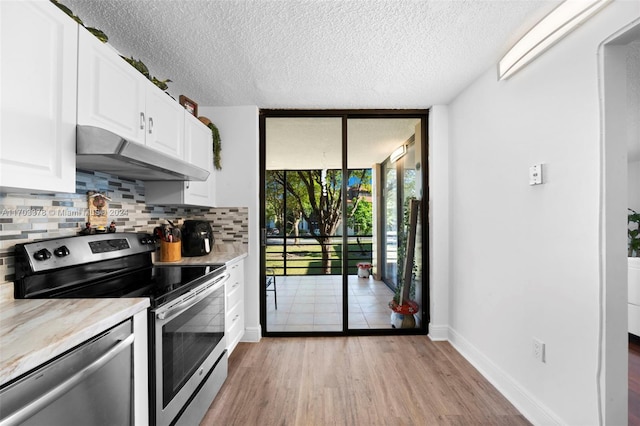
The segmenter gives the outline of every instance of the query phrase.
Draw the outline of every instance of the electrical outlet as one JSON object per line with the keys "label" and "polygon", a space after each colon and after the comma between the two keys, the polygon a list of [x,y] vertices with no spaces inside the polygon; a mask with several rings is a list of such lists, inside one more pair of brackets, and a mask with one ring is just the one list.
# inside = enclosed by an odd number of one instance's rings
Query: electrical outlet
{"label": "electrical outlet", "polygon": [[541,340],[534,338],[533,341],[533,352],[534,358],[544,363],[545,361],[545,344]]}
{"label": "electrical outlet", "polygon": [[533,164],[529,169],[529,185],[539,185],[543,183],[543,179],[542,170],[543,172],[542,164]]}

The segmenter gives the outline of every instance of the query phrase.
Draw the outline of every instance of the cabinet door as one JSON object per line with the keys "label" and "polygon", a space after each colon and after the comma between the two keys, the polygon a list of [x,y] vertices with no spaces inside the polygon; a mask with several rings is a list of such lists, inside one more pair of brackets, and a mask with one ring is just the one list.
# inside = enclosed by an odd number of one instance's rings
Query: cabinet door
{"label": "cabinet door", "polygon": [[230,275],[227,285],[227,310],[231,310],[237,304],[243,301],[244,297],[244,261],[241,260],[231,265],[228,265],[227,269]]}
{"label": "cabinet door", "polygon": [[244,307],[244,260],[241,260],[227,265],[227,270],[230,276],[225,288],[226,299],[225,304],[226,313],[225,322],[226,320],[227,348],[230,355],[237,344],[243,337],[245,328]]}
{"label": "cabinet door", "polygon": [[146,95],[147,130],[146,139],[147,146],[151,147],[174,157],[184,159],[184,108],[177,102],[164,92],[148,81]]}
{"label": "cabinet door", "polygon": [[97,126],[111,131],[126,139],[143,144],[145,140],[146,117],[145,112],[145,92],[148,81],[144,76],[124,60],[113,50],[84,29],[79,28],[78,60],[78,124]]}
{"label": "cabinet door", "polygon": [[211,130],[198,120],[185,111],[185,160],[199,167],[210,171],[211,173],[207,181],[202,182],[194,181],[185,182],[185,195],[184,200],[185,204],[204,206],[214,206],[213,197],[214,186],[212,137]]}
{"label": "cabinet door", "polygon": [[0,158],[0,187],[11,188],[53,192],[75,192],[75,134],[78,25],[50,2],[33,2],[1,1],[0,6],[0,49],[2,53],[0,77]]}

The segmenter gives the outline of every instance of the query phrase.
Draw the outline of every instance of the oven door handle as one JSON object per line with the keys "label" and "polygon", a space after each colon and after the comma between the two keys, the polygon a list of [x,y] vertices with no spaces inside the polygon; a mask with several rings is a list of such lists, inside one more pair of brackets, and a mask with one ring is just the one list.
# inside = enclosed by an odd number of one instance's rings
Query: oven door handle
{"label": "oven door handle", "polygon": [[204,290],[178,304],[156,312],[156,318],[160,320],[169,320],[195,305],[207,297],[226,283],[231,275],[226,273],[220,277],[216,278],[210,286]]}

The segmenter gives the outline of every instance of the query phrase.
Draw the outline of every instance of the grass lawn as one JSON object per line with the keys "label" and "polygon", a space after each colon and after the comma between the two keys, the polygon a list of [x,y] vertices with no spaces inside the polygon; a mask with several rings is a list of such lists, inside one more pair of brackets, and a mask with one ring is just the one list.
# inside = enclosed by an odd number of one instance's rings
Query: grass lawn
{"label": "grass lawn", "polygon": [[[324,275],[322,267],[322,261],[321,246],[314,240],[315,244],[307,242],[298,245],[290,244],[286,245],[286,274],[285,273],[284,244],[271,244],[267,246],[266,253],[266,267],[274,270],[276,275]],[[357,263],[362,262],[371,262],[372,258],[372,246],[370,238],[366,238],[366,242],[359,244],[355,241],[348,243],[348,274],[357,274]],[[340,275],[342,272],[342,244],[331,244],[331,275]]]}

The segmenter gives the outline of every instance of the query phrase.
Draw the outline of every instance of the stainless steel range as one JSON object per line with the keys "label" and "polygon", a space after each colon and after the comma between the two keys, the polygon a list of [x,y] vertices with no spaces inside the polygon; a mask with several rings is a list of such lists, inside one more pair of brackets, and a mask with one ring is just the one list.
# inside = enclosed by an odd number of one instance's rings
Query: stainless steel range
{"label": "stainless steel range", "polygon": [[151,305],[148,314],[150,419],[155,425],[198,424],[227,376],[227,356],[224,332],[225,327],[224,286],[229,277],[224,265],[206,266],[156,266],[152,264],[151,253],[155,251],[155,241],[150,235],[131,233],[108,233],[46,240],[16,245],[16,268],[15,298],[82,298],[149,297]]}

